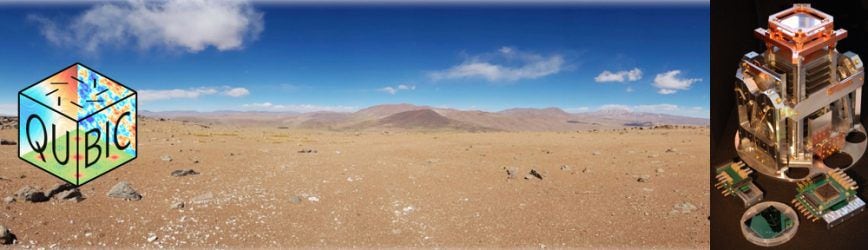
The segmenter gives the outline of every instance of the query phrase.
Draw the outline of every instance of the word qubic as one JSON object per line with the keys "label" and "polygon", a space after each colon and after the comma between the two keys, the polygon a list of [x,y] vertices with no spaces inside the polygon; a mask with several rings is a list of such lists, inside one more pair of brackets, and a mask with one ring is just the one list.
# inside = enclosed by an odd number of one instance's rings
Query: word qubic
{"label": "word qubic", "polygon": [[135,91],[81,64],[76,63],[24,89],[19,92],[19,158],[73,185],[80,186],[135,159],[137,155],[137,137],[136,128],[137,100]]}

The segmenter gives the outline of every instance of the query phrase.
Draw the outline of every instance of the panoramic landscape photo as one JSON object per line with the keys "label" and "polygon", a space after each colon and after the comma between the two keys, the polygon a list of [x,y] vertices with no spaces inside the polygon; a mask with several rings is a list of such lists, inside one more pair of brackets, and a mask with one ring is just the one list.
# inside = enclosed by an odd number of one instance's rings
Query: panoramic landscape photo
{"label": "panoramic landscape photo", "polygon": [[[16,39],[0,39],[0,145],[0,243],[21,247],[272,248],[301,247],[470,247],[701,248],[708,244],[709,7],[707,3],[605,3],[571,2],[536,4],[521,1],[495,4],[448,2],[309,3],[304,2],[186,1],[155,1],[0,4],[0,30]],[[72,79],[92,79],[95,92],[104,84],[113,91],[133,93],[129,117],[118,106],[105,109],[127,135],[119,139],[107,122],[101,130],[106,150],[96,168],[121,166],[88,176],[84,185],[70,185],[54,174],[81,177],[90,171],[54,170],[41,161],[67,156],[74,162],[91,161],[85,153],[56,153],[52,148],[67,141],[87,147],[90,136],[51,135],[53,121],[45,120],[42,129],[20,112],[40,105],[23,104],[19,91],[42,82],[61,90],[76,81],[58,83],[50,76],[78,62],[82,65]],[[49,145],[20,135],[44,132],[55,141]],[[89,103],[58,99],[56,106],[75,109]],[[54,104],[53,92],[47,92],[46,111]]]}

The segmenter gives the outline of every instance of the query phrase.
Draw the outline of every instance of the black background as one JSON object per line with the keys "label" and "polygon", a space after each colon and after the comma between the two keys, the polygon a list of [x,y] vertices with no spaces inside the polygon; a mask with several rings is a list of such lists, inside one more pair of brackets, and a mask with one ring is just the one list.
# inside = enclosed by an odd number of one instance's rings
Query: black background
{"label": "black background", "polygon": [[[708,179],[712,185],[710,194],[711,212],[711,249],[767,249],[748,242],[741,233],[740,218],[746,209],[737,197],[723,197],[719,190],[714,189],[714,168],[727,163],[737,156],[733,145],[735,130],[737,121],[733,86],[736,80],[735,75],[739,61],[744,54],[753,51],[760,53],[765,49],[762,41],[754,37],[754,28],[768,28],[768,16],[791,7],[794,1],[749,1],[715,0],[711,2],[711,103],[710,107],[711,129],[711,174]],[[798,232],[789,242],[782,244],[777,248],[852,249],[868,249],[868,210],[827,231],[824,221],[810,222],[800,215]],[[838,42],[837,48],[839,52],[853,51],[864,59],[868,57],[868,0],[863,1],[797,1],[801,3],[811,3],[812,7],[833,16],[835,29],[843,28],[848,31],[848,37]],[[789,205],[796,193],[795,184],[778,180],[756,173],[755,182],[765,193],[764,201],[777,201]],[[866,201],[868,194],[868,157],[864,157],[847,172],[860,186],[859,197]],[[863,96],[862,109],[864,114],[868,111],[867,99]],[[861,122],[867,124],[864,115]]]}

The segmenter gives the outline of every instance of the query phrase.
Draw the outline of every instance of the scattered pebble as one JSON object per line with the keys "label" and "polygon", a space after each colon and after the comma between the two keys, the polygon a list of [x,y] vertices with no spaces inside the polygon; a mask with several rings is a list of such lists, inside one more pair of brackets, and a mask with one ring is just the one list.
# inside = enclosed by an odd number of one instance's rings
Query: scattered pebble
{"label": "scattered pebble", "polygon": [[666,171],[662,168],[658,168],[654,171],[657,173],[663,173]]}
{"label": "scattered pebble", "polygon": [[294,204],[299,204],[303,201],[302,200],[300,196],[294,196],[290,197],[290,202]]}
{"label": "scattered pebble", "polygon": [[55,185],[51,188],[49,190],[47,196],[50,198],[55,196],[56,194],[75,188],[75,186],[71,184],[64,182]]}
{"label": "scattered pebble", "polygon": [[504,167],[505,170],[507,174],[507,179],[516,179],[517,177],[518,172],[518,168],[514,167]]}
{"label": "scattered pebble", "polygon": [[50,200],[44,193],[37,188],[30,186],[26,186],[18,190],[15,195],[19,199],[29,202],[42,202]]}
{"label": "scattered pebble", "polygon": [[16,201],[15,197],[11,196],[8,196],[3,199],[3,201],[4,203],[9,204],[14,203]]}
{"label": "scattered pebble", "polygon": [[6,245],[11,244],[13,244],[16,238],[14,234],[12,234],[10,230],[4,226],[0,224],[0,244]]}
{"label": "scattered pebble", "polygon": [[560,168],[560,170],[569,172],[573,170],[572,169],[569,165],[562,165]]}
{"label": "scattered pebble", "polygon": [[299,150],[298,153],[317,153],[317,150],[311,149],[301,149],[303,150]]}
{"label": "scattered pebble", "polygon": [[649,181],[650,180],[650,176],[648,175],[642,175],[638,177],[636,181],[639,182],[644,183]]}
{"label": "scattered pebble", "polygon": [[669,148],[664,152],[669,153],[673,153],[677,152],[677,149],[673,148]]}
{"label": "scattered pebble", "polygon": [[182,201],[175,201],[177,202],[173,202],[170,206],[171,209],[183,209],[185,207],[185,203]]}
{"label": "scattered pebble", "polygon": [[158,238],[158,236],[157,235],[153,233],[149,233],[148,238],[147,236],[147,241],[149,242],[153,242],[157,240]]}
{"label": "scattered pebble", "polygon": [[191,175],[198,175],[199,173],[192,169],[181,169],[177,170],[174,170],[171,174],[171,176],[177,177],[181,177]]}
{"label": "scattered pebble", "polygon": [[680,203],[673,206],[673,210],[670,211],[670,214],[679,213],[686,214],[698,209],[697,208],[694,204],[686,201],[681,203]]}
{"label": "scattered pebble", "polygon": [[0,145],[17,145],[17,143],[15,141],[3,139],[0,139]]}
{"label": "scattered pebble", "polygon": [[597,155],[601,155],[601,152],[597,151],[593,151],[592,154],[592,155],[597,156]]}
{"label": "scattered pebble", "polygon": [[161,156],[161,158],[162,161],[170,162],[174,159],[169,155],[165,155]]}
{"label": "scattered pebble", "polygon": [[73,201],[78,202],[84,199],[83,195],[82,194],[79,189],[75,188],[67,190],[63,191],[62,191],[54,196],[53,197],[57,199],[68,201]]}
{"label": "scattered pebble", "polygon": [[527,180],[536,178],[534,179],[542,180],[543,178],[543,177],[539,172],[534,169],[531,169],[529,173],[523,178]]}
{"label": "scattered pebble", "polygon": [[142,197],[136,190],[132,188],[128,182],[122,181],[117,184],[111,188],[107,195],[108,197],[129,200],[137,201],[142,199]]}

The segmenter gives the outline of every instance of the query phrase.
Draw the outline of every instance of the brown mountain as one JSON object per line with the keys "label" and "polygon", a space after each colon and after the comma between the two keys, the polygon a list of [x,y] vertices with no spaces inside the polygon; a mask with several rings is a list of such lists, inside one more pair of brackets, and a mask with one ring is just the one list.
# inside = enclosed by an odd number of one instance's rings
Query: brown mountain
{"label": "brown mountain", "polygon": [[454,121],[439,114],[429,109],[422,109],[418,110],[407,111],[394,114],[381,119],[378,121],[380,124],[404,128],[415,128],[419,127],[423,128],[436,127],[441,127],[449,125],[450,123],[454,123]]}
{"label": "brown mountain", "polygon": [[460,121],[467,123],[474,124],[499,130],[512,131],[558,131],[581,130],[599,128],[599,126],[593,126],[591,122],[576,122],[572,115],[558,108],[546,108],[542,109],[526,108],[517,108],[496,112],[474,111],[446,110],[442,110],[445,116]]}
{"label": "brown mountain", "polygon": [[418,110],[425,109],[432,109],[427,106],[416,106],[416,105],[401,103],[403,104],[388,104],[372,106],[358,111],[354,113],[357,116],[372,118],[381,118],[402,112]]}
{"label": "brown mountain", "polygon": [[557,108],[517,108],[494,112],[471,110],[462,110],[405,104],[389,104],[374,106],[350,113],[328,112],[294,113],[220,111],[222,112],[143,112],[143,115],[201,122],[227,123],[241,125],[262,125],[314,129],[345,130],[388,129],[449,129],[469,131],[564,131],[617,128],[637,126],[649,126],[666,124],[704,126],[708,125],[708,119],[650,113],[634,112],[623,110],[605,110],[572,114]]}
{"label": "brown mountain", "polygon": [[430,109],[421,109],[397,113],[378,120],[377,125],[388,128],[417,129],[448,129],[468,131],[491,131],[493,129],[459,121],[448,118]]}

